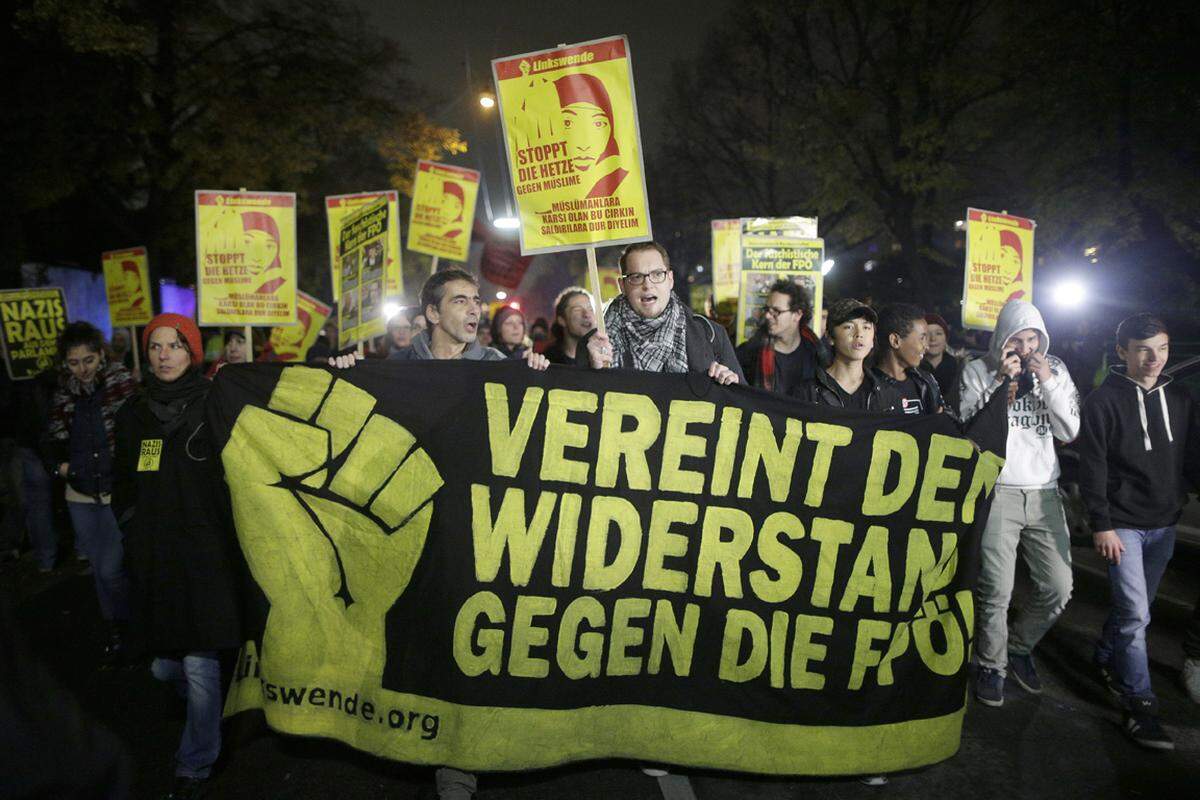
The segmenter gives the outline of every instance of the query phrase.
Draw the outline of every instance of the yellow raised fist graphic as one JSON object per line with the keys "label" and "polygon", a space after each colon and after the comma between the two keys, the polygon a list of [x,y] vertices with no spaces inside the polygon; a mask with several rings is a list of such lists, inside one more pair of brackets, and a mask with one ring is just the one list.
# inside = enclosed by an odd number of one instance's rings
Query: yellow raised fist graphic
{"label": "yellow raised fist graphic", "polygon": [[248,406],[241,411],[222,455],[240,541],[253,576],[271,602],[259,660],[277,679],[351,677],[380,680],[385,666],[385,614],[407,586],[425,543],[433,509],[432,497],[444,483],[434,463],[405,428],[374,411],[374,396],[322,370],[303,367],[284,368],[266,409]]}

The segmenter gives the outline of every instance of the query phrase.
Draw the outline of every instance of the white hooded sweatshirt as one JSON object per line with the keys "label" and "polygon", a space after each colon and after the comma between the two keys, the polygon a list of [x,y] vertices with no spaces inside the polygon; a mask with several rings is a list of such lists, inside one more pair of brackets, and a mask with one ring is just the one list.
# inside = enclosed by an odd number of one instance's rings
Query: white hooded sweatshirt
{"label": "white hooded sweatshirt", "polygon": [[965,422],[982,409],[992,395],[1002,384],[1002,377],[996,377],[1004,346],[1013,335],[1030,328],[1039,333],[1039,352],[1046,356],[1052,375],[1051,379],[1043,383],[1035,377],[1033,390],[1008,407],[1009,426],[1006,461],[996,485],[1025,489],[1052,488],[1056,486],[1060,471],[1053,440],[1068,442],[1077,437],[1080,426],[1080,404],[1078,392],[1064,364],[1058,358],[1048,355],[1049,338],[1041,313],[1030,302],[1012,299],[1001,309],[988,354],[965,365],[960,380],[960,415]]}

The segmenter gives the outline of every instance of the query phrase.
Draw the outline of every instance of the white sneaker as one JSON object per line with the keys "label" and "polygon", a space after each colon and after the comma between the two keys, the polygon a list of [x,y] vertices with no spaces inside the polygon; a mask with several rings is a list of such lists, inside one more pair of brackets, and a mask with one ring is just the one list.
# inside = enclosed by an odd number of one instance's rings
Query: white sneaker
{"label": "white sneaker", "polygon": [[671,775],[666,769],[649,767],[644,767],[640,769],[644,775],[655,778],[659,778]]}
{"label": "white sneaker", "polygon": [[1185,660],[1181,675],[1182,681],[1189,697],[1194,702],[1200,704],[1200,658],[1189,658]]}

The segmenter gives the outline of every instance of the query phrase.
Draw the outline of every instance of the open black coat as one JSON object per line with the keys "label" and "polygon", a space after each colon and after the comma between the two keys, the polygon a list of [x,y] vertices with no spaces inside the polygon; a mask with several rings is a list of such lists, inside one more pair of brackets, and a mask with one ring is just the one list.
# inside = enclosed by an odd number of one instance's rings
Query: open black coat
{"label": "open black coat", "polygon": [[[245,567],[236,540],[228,496],[219,459],[210,439],[204,415],[205,395],[194,399],[183,412],[184,421],[168,436],[143,397],[126,404],[117,416],[113,507],[125,535],[126,563],[132,585],[133,613],[131,636],[133,643],[158,656],[230,648],[241,645],[241,597]],[[162,447],[156,470],[148,462],[138,466],[144,443],[161,439]]]}

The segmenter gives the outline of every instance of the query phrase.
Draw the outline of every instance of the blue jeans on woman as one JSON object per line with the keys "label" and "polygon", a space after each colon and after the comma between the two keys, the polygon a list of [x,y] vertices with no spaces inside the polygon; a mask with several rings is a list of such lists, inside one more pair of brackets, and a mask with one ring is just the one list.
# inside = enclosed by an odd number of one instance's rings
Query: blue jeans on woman
{"label": "blue jeans on woman", "polygon": [[86,555],[92,566],[99,605],[104,619],[115,623],[129,620],[130,592],[129,582],[124,566],[122,534],[110,506],[98,503],[68,502],[68,507],[77,540],[84,542]]}
{"label": "blue jeans on woman", "polygon": [[1112,606],[1095,651],[1096,663],[1111,668],[1120,692],[1125,698],[1153,699],[1145,634],[1150,621],[1150,607],[1173,551],[1175,540],[1174,526],[1156,529],[1115,529],[1116,533],[1124,547],[1119,564],[1110,564],[1108,568]]}
{"label": "blue jeans on woman", "polygon": [[221,726],[222,706],[219,659],[214,651],[188,653],[182,660],[156,658],[150,666],[154,678],[171,684],[178,694],[187,701],[187,717],[179,748],[176,753],[175,776],[202,779],[208,778],[221,749]]}

